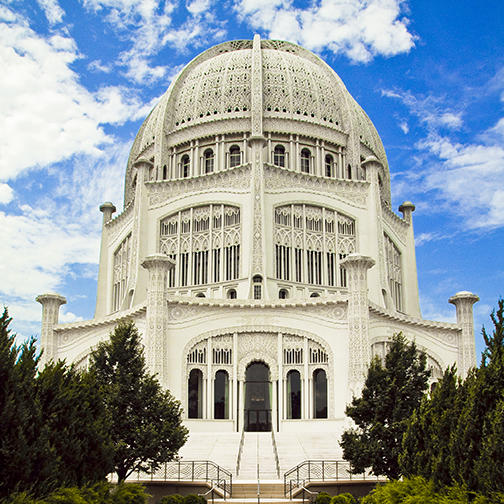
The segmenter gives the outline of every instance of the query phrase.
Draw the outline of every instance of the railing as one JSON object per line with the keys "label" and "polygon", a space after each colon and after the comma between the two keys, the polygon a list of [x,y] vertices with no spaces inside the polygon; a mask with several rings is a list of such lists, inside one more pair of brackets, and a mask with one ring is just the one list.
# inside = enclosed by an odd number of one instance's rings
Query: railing
{"label": "railing", "polygon": [[241,436],[238,453],[237,458],[236,471],[236,475],[238,475],[239,474],[241,459],[243,448],[245,433],[245,432],[246,431],[242,430]]}
{"label": "railing", "polygon": [[278,451],[275,437],[274,432],[274,430],[271,431],[272,436],[272,440],[273,450],[275,458],[276,464],[277,477],[280,478],[280,465]]}
{"label": "railing", "polygon": [[204,481],[209,483],[213,487],[220,489],[223,494],[224,498],[232,496],[232,473],[223,468],[211,461],[184,461],[180,460],[166,463],[156,470],[148,473],[137,472],[137,480],[164,481]]}
{"label": "railing", "polygon": [[284,473],[284,495],[289,495],[290,499],[308,484],[311,481],[329,481],[350,480],[355,479],[364,480],[377,479],[377,477],[367,473],[357,474],[353,473],[350,462],[342,460],[307,460]]}

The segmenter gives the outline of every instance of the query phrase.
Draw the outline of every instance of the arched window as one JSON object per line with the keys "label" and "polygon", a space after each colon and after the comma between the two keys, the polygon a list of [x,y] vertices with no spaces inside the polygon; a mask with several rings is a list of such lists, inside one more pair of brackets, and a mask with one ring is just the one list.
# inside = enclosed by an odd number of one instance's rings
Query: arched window
{"label": "arched window", "polygon": [[199,298],[205,298],[205,294],[201,292],[200,292],[196,294],[196,297]]}
{"label": "arched window", "polygon": [[333,156],[329,154],[325,156],[325,173],[326,177],[333,177],[335,176],[334,163]]}
{"label": "arched window", "polygon": [[203,375],[200,369],[192,369],[189,376],[188,385],[188,418],[202,418],[203,390]]}
{"label": "arched window", "polygon": [[309,149],[305,148],[303,148],[300,155],[300,159],[301,165],[300,163],[301,172],[306,173],[310,173],[310,168],[311,154]]}
{"label": "arched window", "polygon": [[288,297],[288,291],[285,289],[280,289],[279,292],[279,299],[287,299]]}
{"label": "arched window", "polygon": [[312,298],[315,298],[320,297],[320,294],[316,292],[314,292],[310,294],[311,299]]}
{"label": "arched window", "polygon": [[316,369],[313,374],[313,402],[314,418],[327,418],[327,381],[326,372],[322,369]]}
{"label": "arched window", "polygon": [[241,164],[241,151],[239,146],[236,145],[232,145],[229,151],[229,166],[230,168],[238,166]]}
{"label": "arched window", "polygon": [[162,176],[163,180],[166,180],[167,178],[167,165],[164,165],[163,168],[163,172]]}
{"label": "arched window", "polygon": [[273,165],[281,167],[285,167],[285,147],[281,145],[276,145],[274,149],[273,158]]}
{"label": "arched window", "polygon": [[184,178],[190,177],[189,176],[190,162],[190,158],[187,154],[181,157],[181,177]]}
{"label": "arched window", "polygon": [[229,419],[229,380],[228,373],[222,369],[216,372],[214,383],[214,419]]}
{"label": "arched window", "polygon": [[346,178],[348,179],[352,179],[352,169],[350,163],[347,167],[347,174],[346,172],[347,177]]}
{"label": "arched window", "polygon": [[261,299],[262,297],[262,277],[259,275],[255,275],[253,278],[253,298],[256,299]]}
{"label": "arched window", "polygon": [[237,291],[234,289],[230,289],[227,291],[227,295],[228,299],[236,299],[237,297]]}
{"label": "arched window", "polygon": [[211,173],[214,171],[214,154],[213,150],[209,148],[204,151],[204,171],[206,174]]}
{"label": "arched window", "polygon": [[295,370],[290,370],[287,375],[287,419],[301,419],[301,380],[299,371]]}

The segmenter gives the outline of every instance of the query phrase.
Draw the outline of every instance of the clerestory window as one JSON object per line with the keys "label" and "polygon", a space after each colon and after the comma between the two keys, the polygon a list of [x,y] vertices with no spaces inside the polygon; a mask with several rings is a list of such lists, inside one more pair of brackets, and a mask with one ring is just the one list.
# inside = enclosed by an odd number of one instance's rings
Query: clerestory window
{"label": "clerestory window", "polygon": [[275,166],[284,167],[286,166],[286,156],[285,147],[282,145],[276,145],[274,149],[273,158],[273,163]]}
{"label": "clerestory window", "polygon": [[229,166],[230,168],[238,166],[242,164],[241,157],[241,151],[239,146],[235,145],[232,145],[229,151]]}
{"label": "clerestory window", "polygon": [[204,151],[204,170],[205,174],[212,173],[214,170],[214,151],[209,148]]}
{"label": "clerestory window", "polygon": [[301,172],[306,173],[310,173],[311,169],[311,153],[309,149],[305,148],[304,147],[301,151],[300,158],[300,166]]}

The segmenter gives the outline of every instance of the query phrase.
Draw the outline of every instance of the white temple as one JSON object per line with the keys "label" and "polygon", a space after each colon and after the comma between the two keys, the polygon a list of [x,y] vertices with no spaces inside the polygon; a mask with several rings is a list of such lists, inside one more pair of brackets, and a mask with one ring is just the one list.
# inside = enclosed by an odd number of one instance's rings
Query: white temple
{"label": "white temple", "polygon": [[344,407],[361,388],[372,355],[383,355],[392,336],[400,331],[426,353],[435,379],[454,362],[461,377],[476,363],[472,307],[479,297],[466,291],[455,294],[449,301],[456,306],[456,324],[422,320],[419,303],[412,214],[415,205],[404,201],[397,214],[391,209],[390,176],[385,152],[375,127],[333,70],[315,54],[288,42],[262,40],[257,36],[252,40],[231,41],[212,47],[195,58],[181,72],[139,129],[126,168],[124,210],[114,218],[115,206],[109,202],[102,204],[103,224],[95,316],[92,320],[59,325],[58,308],[67,300],[53,293],[36,298],[43,306],[41,341],[45,360],[62,358],[85,366],[90,350],[109,335],[120,320],[133,319],[143,336],[148,366],[183,404],[186,425],[193,432],[273,431],[277,433],[339,433],[345,422]]}

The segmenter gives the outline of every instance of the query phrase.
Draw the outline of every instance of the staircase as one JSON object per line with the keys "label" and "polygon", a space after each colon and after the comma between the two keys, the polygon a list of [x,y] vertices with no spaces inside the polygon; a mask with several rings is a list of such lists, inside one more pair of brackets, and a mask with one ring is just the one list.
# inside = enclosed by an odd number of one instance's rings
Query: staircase
{"label": "staircase", "polygon": [[245,432],[241,452],[239,471],[237,475],[237,480],[257,481],[258,477],[261,480],[279,480],[280,476],[277,470],[277,460],[274,452],[272,432]]}

